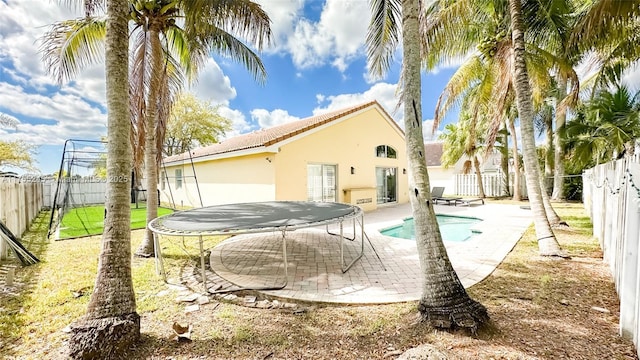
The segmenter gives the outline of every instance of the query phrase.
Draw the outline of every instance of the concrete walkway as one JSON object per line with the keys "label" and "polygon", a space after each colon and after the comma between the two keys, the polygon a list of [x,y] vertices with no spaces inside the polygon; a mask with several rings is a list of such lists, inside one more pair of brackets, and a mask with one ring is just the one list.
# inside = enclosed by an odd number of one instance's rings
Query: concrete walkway
{"label": "concrete walkway", "polygon": [[[365,230],[380,259],[365,238],[364,256],[346,273],[341,272],[340,245],[339,237],[328,234],[325,228],[310,228],[287,233],[288,283],[284,289],[264,291],[268,295],[286,299],[352,304],[388,303],[419,300],[421,292],[421,276],[416,246],[414,241],[380,235],[379,230],[401,223],[403,218],[411,216],[410,204],[382,207],[365,215]],[[487,277],[512,249],[532,221],[530,212],[515,205],[486,204],[467,207],[436,205],[436,213],[477,217],[483,220],[473,228],[483,232],[464,242],[445,242],[450,259],[464,286],[469,287]],[[240,287],[257,287],[274,286],[285,282],[282,258],[282,241],[280,232],[237,236],[225,241],[214,248],[211,253],[211,268],[222,278]],[[350,262],[360,250],[360,241],[344,241],[345,262]],[[345,231],[353,232],[351,226],[345,224]]]}

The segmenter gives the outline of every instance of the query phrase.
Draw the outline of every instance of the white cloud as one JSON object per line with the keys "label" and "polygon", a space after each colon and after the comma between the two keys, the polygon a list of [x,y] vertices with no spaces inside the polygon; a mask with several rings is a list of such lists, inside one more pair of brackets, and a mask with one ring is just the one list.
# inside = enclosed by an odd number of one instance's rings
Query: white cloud
{"label": "white cloud", "polygon": [[370,101],[377,100],[397,122],[402,121],[403,115],[401,110],[395,111],[397,102],[396,95],[396,91],[397,85],[382,82],[373,85],[370,89],[362,93],[345,94],[328,96],[321,94],[315,95],[319,103],[329,102],[327,104],[313,110],[314,115],[330,111],[338,110],[347,107],[356,105]]}
{"label": "white cloud", "polygon": [[[96,139],[106,133],[106,116],[99,109],[94,107],[75,94],[65,93],[58,93],[48,96],[26,92],[22,87],[0,82],[0,109],[5,109],[14,114],[21,122],[16,132],[9,136],[14,140],[24,140],[30,143],[39,144],[60,144],[70,138],[79,138]],[[20,118],[32,118],[41,119],[38,124],[28,124]]]}
{"label": "white cloud", "polygon": [[270,111],[263,109],[255,109],[251,111],[251,117],[259,124],[260,128],[268,128],[299,120],[300,118],[290,115],[287,110],[277,109]]}
{"label": "white cloud", "polygon": [[226,106],[222,106],[218,109],[220,115],[232,121],[232,130],[225,134],[225,138],[230,138],[251,130],[251,126],[246,120],[245,116],[241,111],[232,109]]}
{"label": "white cloud", "polygon": [[286,39],[294,32],[295,24],[301,15],[304,5],[304,0],[281,0],[277,1],[269,0],[257,0],[256,2],[260,4],[265,12],[268,14],[271,20],[271,28],[274,40],[274,47],[269,51],[279,51],[286,48]]}
{"label": "white cloud", "polygon": [[47,75],[41,61],[39,50],[40,44],[37,40],[48,30],[48,25],[56,21],[75,18],[80,14],[79,9],[73,9],[58,5],[55,1],[25,0],[9,0],[5,2],[0,2],[0,25],[0,59],[11,63],[17,74],[29,74],[31,85],[36,86],[53,84],[53,80]]}
{"label": "white cloud", "polygon": [[61,89],[61,91],[76,95],[83,98],[100,104],[106,108],[106,87],[104,66],[101,64],[95,65],[83,71],[78,78],[69,84],[64,84]]}
{"label": "white cloud", "polygon": [[208,58],[204,67],[200,72],[198,78],[198,82],[191,89],[199,98],[208,100],[215,104],[221,104],[228,105],[230,100],[234,99],[237,94],[235,89],[231,84],[229,77],[225,75],[217,63],[213,59]]}
{"label": "white cloud", "polygon": [[423,137],[425,142],[431,142],[436,141],[438,140],[438,136],[442,133],[442,131],[437,129],[435,133],[433,131],[433,126],[434,120],[432,119],[428,119],[423,121],[422,125],[423,129]]}
{"label": "white cloud", "polygon": [[368,2],[361,1],[327,0],[323,6],[319,21],[314,22],[302,17],[303,2],[294,0],[282,1],[272,1],[262,0],[262,5],[273,21],[273,29],[276,45],[270,52],[286,52],[290,53],[295,66],[302,69],[330,64],[342,72],[346,70],[350,62],[357,56],[361,55],[367,29],[369,14]]}

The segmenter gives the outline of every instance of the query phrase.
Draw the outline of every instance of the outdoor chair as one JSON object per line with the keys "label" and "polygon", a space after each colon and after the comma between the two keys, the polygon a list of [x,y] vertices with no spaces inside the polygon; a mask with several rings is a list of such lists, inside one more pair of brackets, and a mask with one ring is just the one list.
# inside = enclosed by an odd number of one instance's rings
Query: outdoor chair
{"label": "outdoor chair", "polygon": [[468,199],[462,198],[463,199],[459,199],[455,200],[454,205],[455,206],[459,205],[457,204],[462,204],[468,206],[470,206],[470,203],[473,202],[481,202],[482,205],[484,205],[484,199],[480,198],[472,198]]}
{"label": "outdoor chair", "polygon": [[457,203],[455,202],[463,199],[460,197],[444,197],[443,195],[445,187],[433,187],[432,190],[431,194],[434,204],[438,204],[438,201],[444,202],[448,205],[455,204]]}

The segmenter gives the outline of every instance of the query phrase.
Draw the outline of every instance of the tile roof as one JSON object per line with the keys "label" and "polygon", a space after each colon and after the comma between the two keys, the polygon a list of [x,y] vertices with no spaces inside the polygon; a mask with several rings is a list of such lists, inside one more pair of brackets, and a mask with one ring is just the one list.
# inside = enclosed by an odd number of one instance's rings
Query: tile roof
{"label": "tile roof", "polygon": [[443,142],[434,142],[430,143],[425,143],[425,157],[427,166],[441,166],[441,159],[443,152]]}
{"label": "tile roof", "polygon": [[[233,137],[212,145],[191,150],[191,156],[194,158],[229,153],[237,151],[269,146],[292,137],[364,109],[377,105],[382,112],[390,119],[392,119],[380,105],[375,101],[371,101],[366,103],[314,116],[266,129],[263,129],[249,133]],[[188,158],[188,154],[184,153],[165,158],[164,161],[169,162],[180,161]],[[401,133],[402,131],[393,120],[391,120]]]}

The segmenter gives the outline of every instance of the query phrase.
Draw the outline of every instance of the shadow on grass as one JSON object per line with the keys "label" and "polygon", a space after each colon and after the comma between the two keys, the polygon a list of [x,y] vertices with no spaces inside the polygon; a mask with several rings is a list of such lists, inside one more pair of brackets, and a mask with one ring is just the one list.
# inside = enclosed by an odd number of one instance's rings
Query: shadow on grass
{"label": "shadow on grass", "polygon": [[[8,357],[14,354],[13,344],[21,338],[21,332],[25,330],[26,321],[23,310],[24,304],[32,298],[32,290],[36,285],[42,268],[41,263],[23,267],[15,257],[11,257],[7,261],[3,261],[0,270],[5,276],[9,268],[15,268],[15,277],[13,286],[5,286],[4,281],[0,289],[0,303],[2,307],[0,314],[0,357]],[[30,227],[20,240],[25,247],[42,261],[48,249],[49,241],[47,237],[49,212],[42,211],[33,221]]]}

